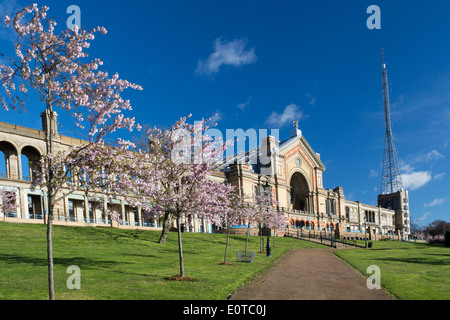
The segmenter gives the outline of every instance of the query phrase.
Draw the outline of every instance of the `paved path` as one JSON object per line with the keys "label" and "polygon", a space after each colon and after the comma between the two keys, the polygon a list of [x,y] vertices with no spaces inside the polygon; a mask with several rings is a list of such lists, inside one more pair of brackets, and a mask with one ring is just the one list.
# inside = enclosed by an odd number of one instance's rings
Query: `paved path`
{"label": "paved path", "polygon": [[332,253],[337,249],[296,249],[285,254],[262,276],[251,282],[248,286],[232,295],[229,300],[392,300],[393,298],[384,291],[375,289],[369,290],[366,285],[366,278],[337,257]]}

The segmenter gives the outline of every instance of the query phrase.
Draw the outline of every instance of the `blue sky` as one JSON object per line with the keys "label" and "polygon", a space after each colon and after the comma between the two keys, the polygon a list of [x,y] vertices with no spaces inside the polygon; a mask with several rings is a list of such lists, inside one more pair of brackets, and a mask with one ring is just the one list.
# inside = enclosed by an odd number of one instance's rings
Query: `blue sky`
{"label": "blue sky", "polygon": [[[102,59],[106,70],[143,86],[144,91],[127,93],[134,108],[132,113],[141,124],[170,125],[180,117],[192,113],[194,121],[218,113],[218,128],[224,132],[228,129],[280,129],[280,139],[288,138],[294,120],[299,120],[299,127],[315,151],[319,153],[327,169],[324,175],[325,188],[343,187],[347,198],[374,205],[380,188],[384,141],[384,121],[381,78],[381,48],[385,49],[391,93],[392,121],[404,183],[409,190],[412,219],[424,226],[437,218],[449,221],[450,201],[450,172],[448,164],[450,153],[450,37],[450,4],[449,0],[417,1],[358,1],[354,0],[282,1],[60,1],[37,1],[37,4],[50,6],[50,16],[61,17],[61,28],[69,15],[65,10],[73,3],[81,8],[81,25],[87,29],[103,25],[108,31],[108,35],[97,37],[89,50],[90,56]],[[44,106],[31,99],[26,114],[1,111],[3,121],[40,129],[40,113]],[[365,23],[370,16],[366,11],[371,4],[381,8],[381,30],[369,30]],[[0,6],[0,15],[34,2],[2,0]],[[0,47],[6,52],[12,45],[10,34],[0,27]],[[62,132],[69,135],[77,135],[66,116],[61,114]]]}

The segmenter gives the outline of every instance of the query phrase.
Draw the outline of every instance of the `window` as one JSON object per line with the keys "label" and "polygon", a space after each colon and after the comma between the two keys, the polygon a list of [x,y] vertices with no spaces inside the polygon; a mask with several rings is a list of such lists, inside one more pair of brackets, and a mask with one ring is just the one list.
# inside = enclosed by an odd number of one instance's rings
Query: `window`
{"label": "window", "polygon": [[140,225],[139,220],[139,216],[137,207],[133,207],[134,219],[136,227],[137,226],[139,226]]}
{"label": "window", "polygon": [[0,151],[0,177],[8,177],[7,162],[7,157],[5,153],[1,150]]}
{"label": "window", "polygon": [[88,203],[89,216],[90,222],[93,223],[95,222],[94,217],[94,204],[91,202]]}
{"label": "window", "polygon": [[73,200],[68,200],[68,205],[69,217],[69,221],[75,221],[75,211],[74,204]]}
{"label": "window", "polygon": [[327,215],[334,215],[336,211],[336,204],[335,199],[327,199],[326,202],[326,211]]}
{"label": "window", "polygon": [[43,217],[41,207],[41,199],[40,195],[33,195],[29,194],[27,197],[28,207],[29,218],[32,219],[43,219]]}
{"label": "window", "polygon": [[388,209],[392,210],[392,201],[388,201],[385,203],[385,207]]}

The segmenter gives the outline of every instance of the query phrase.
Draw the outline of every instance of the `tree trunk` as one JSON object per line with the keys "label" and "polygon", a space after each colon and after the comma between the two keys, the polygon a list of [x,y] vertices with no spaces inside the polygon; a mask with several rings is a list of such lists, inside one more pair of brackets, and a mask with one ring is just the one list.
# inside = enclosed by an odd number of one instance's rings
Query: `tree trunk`
{"label": "tree trunk", "polygon": [[227,261],[227,252],[229,243],[230,229],[228,225],[227,227],[227,238],[225,250],[224,262],[226,265]]}
{"label": "tree trunk", "polygon": [[247,255],[248,242],[249,238],[250,228],[250,223],[248,223],[247,231],[246,240],[245,251],[245,255]]}
{"label": "tree trunk", "polygon": [[177,212],[177,226],[178,232],[177,230],[178,236],[179,255],[180,269],[180,277],[184,277],[185,276],[184,269],[184,262],[182,245],[181,230],[181,216],[179,212]]}
{"label": "tree trunk", "polygon": [[[49,300],[55,300],[54,281],[54,272],[53,253],[52,232],[53,212],[53,208],[54,204],[53,201],[54,197],[53,192],[54,192],[53,177],[53,167],[52,169],[53,161],[51,157],[48,161],[48,166],[47,195],[48,202],[47,205],[48,209],[47,222],[47,249],[48,271]],[[53,155],[53,113],[50,98],[46,102],[48,114],[48,118],[46,121],[46,141],[47,155],[49,154]]]}
{"label": "tree trunk", "polygon": [[261,226],[259,227],[260,233],[260,252],[264,252],[263,237],[262,235],[263,231],[262,227]]}
{"label": "tree trunk", "polygon": [[169,212],[165,212],[163,224],[163,229],[160,237],[158,243],[161,244],[165,244],[170,228],[171,222],[171,213]]}
{"label": "tree trunk", "polygon": [[[53,209],[51,204],[49,204],[48,207],[49,212],[47,218],[47,247],[48,269],[48,278],[49,296],[49,300],[55,300],[54,283],[54,267],[53,258],[52,235],[52,229],[53,213]],[[50,201],[50,196],[49,199]]]}

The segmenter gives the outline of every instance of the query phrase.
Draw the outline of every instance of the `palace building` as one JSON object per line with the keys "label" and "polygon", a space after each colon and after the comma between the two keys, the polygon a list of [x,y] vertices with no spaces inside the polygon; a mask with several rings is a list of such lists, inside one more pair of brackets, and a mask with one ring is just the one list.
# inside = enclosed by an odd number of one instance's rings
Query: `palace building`
{"label": "palace building", "polygon": [[[270,186],[278,210],[284,210],[290,219],[286,228],[306,230],[313,232],[330,231],[339,232],[338,236],[362,238],[367,234],[372,240],[395,235],[405,237],[408,233],[405,215],[402,205],[407,196],[407,192],[400,192],[390,195],[380,195],[378,199],[378,207],[347,200],[343,188],[326,189],[323,184],[323,175],[326,169],[321,160],[319,154],[315,153],[296,124],[290,138],[284,141],[278,141],[270,135],[260,147],[225,159],[218,172],[211,172],[211,179],[229,182],[248,195],[260,194],[265,186]],[[74,145],[81,146],[86,141],[57,134],[56,113],[51,117],[45,111],[42,115],[43,131],[0,122],[0,191],[15,191],[17,196],[17,212],[4,212],[0,209],[0,220],[4,221],[30,223],[44,223],[47,201],[44,190],[31,190],[32,172],[33,166],[46,151],[46,143],[45,139],[48,126],[53,126],[55,151],[64,150]],[[121,228],[160,229],[161,223],[145,217],[140,210],[129,205],[119,197],[112,203],[105,200],[99,204],[97,197],[80,192],[74,192],[63,199],[56,205],[54,215],[54,224],[81,226],[97,226],[108,225]],[[193,219],[190,225],[186,225],[184,230],[189,232],[212,232],[213,228],[210,222],[200,219]],[[114,212],[120,217],[120,221],[111,221],[108,211]],[[266,157],[269,161],[259,161],[262,156]]]}
{"label": "palace building", "polygon": [[[42,118],[43,130],[37,130],[1,122],[0,123],[0,179],[0,190],[9,191],[15,191],[17,198],[17,211],[4,213],[0,209],[0,220],[7,221],[29,223],[44,223],[47,202],[47,198],[43,190],[31,190],[31,183],[33,176],[32,168],[39,158],[46,153],[46,126],[51,124],[54,134],[54,152],[65,150],[72,146],[83,146],[86,141],[58,134],[57,130],[56,113],[53,114],[53,122],[45,111],[41,116]],[[54,214],[54,224],[58,225],[91,226],[97,226],[108,225],[126,228],[159,228],[158,221],[146,219],[139,209],[129,206],[124,199],[117,198],[111,201],[104,200],[103,203],[99,203],[98,198],[91,195],[86,196],[84,192],[75,191],[56,204]],[[112,220],[106,212],[112,212],[120,217],[120,222]]]}
{"label": "palace building", "polygon": [[289,228],[317,232],[334,230],[339,233],[339,237],[380,239],[397,235],[397,238],[405,238],[409,232],[408,221],[408,211],[403,204],[407,203],[408,191],[401,191],[394,194],[378,196],[378,206],[367,205],[357,201],[351,201],[346,199],[343,188],[339,187],[328,189],[323,185],[323,176],[326,168],[322,162],[319,154],[314,151],[307,141],[298,127],[298,122],[294,122],[294,128],[291,132],[290,138],[284,141],[277,141],[275,137],[270,136],[264,139],[260,147],[249,151],[240,153],[225,160],[221,168],[230,183],[246,194],[259,195],[269,186],[279,210],[285,211],[289,217]]}

